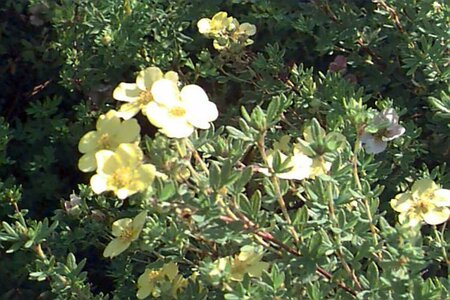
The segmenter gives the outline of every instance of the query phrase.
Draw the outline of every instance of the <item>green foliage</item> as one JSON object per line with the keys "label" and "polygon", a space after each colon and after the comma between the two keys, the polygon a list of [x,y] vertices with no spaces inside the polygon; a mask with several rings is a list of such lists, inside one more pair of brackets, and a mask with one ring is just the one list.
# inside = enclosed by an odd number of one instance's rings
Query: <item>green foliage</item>
{"label": "green foliage", "polygon": [[[449,234],[445,224],[409,227],[401,223],[390,202],[399,193],[410,191],[413,183],[425,177],[449,189],[450,102],[448,50],[450,6],[443,1],[424,0],[320,1],[185,1],[139,0],[3,1],[0,5],[0,106],[0,288],[0,299],[135,299],[140,275],[148,269],[157,270],[174,261],[185,285],[173,294],[173,282],[160,281],[160,298],[190,299],[448,299]],[[160,173],[147,190],[120,201],[111,193],[96,195],[88,185],[90,176],[77,170],[79,138],[94,128],[97,116],[121,105],[111,95],[118,82],[134,82],[137,72],[149,66],[178,72],[182,84],[199,84],[219,109],[219,119],[208,130],[197,130],[187,139],[170,139],[160,133],[141,115],[137,117],[142,130],[140,144],[147,161]],[[218,52],[197,30],[198,19],[211,18],[219,9],[239,20],[257,25],[253,44],[233,53]],[[145,226],[126,251],[110,260],[101,255],[111,239],[111,226],[116,220],[133,217],[143,210],[148,211]],[[393,124],[375,122],[378,113],[390,108],[395,109],[405,133],[388,142],[385,152],[371,155],[361,142],[365,133],[375,136]],[[261,261],[271,264],[258,277],[245,272],[242,281],[232,280],[236,267],[230,264],[220,269],[219,260],[226,257],[236,259],[244,247],[260,245],[264,250]],[[300,180],[277,176],[297,170],[294,163],[298,149],[310,159],[319,172]]]}

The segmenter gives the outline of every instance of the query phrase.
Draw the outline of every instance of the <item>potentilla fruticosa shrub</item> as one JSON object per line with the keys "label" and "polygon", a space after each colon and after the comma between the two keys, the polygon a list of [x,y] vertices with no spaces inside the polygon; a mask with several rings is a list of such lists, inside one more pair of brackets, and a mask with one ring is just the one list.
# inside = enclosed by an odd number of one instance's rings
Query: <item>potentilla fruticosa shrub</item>
{"label": "potentilla fruticosa shrub", "polygon": [[1,299],[314,299],[446,299],[448,295],[449,234],[446,227],[450,214],[449,138],[450,126],[448,31],[450,6],[443,1],[137,1],[52,1],[5,1],[0,8],[0,15],[9,17],[0,23],[0,54],[3,64],[0,130],[0,263]]}

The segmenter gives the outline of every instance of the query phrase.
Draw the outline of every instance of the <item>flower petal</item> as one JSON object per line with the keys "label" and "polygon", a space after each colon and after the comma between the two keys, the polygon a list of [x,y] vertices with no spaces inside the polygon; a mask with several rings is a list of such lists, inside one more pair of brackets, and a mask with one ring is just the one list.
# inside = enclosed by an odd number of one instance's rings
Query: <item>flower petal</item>
{"label": "flower petal", "polygon": [[128,166],[132,166],[142,161],[143,157],[143,155],[142,151],[139,147],[138,145],[129,143],[124,143],[119,145],[115,152],[119,159],[122,165]]}
{"label": "flower petal", "polygon": [[137,102],[129,102],[131,103],[126,103],[122,105],[121,106],[117,114],[117,115],[125,120],[131,119],[133,117],[140,111],[140,104]]}
{"label": "flower petal", "polygon": [[255,34],[256,32],[256,26],[252,24],[248,23],[242,23],[239,27],[239,31],[243,33],[248,36],[251,36]]}
{"label": "flower petal", "polygon": [[405,224],[410,227],[415,227],[422,223],[422,219],[419,214],[413,213],[401,213],[399,216],[399,223],[401,224]]}
{"label": "flower petal", "polygon": [[390,201],[390,204],[393,209],[398,212],[403,213],[407,212],[413,208],[415,202],[413,198],[413,196],[411,192],[407,192],[403,193],[397,194],[395,198]]}
{"label": "flower petal", "polygon": [[144,226],[146,221],[147,213],[145,210],[134,217],[132,224],[133,230],[133,234],[131,238],[132,241],[136,240],[139,236],[139,235],[142,230],[143,226]]}
{"label": "flower petal", "polygon": [[426,223],[432,225],[437,225],[443,223],[447,221],[450,215],[450,209],[446,207],[434,207],[436,208],[430,210],[423,214],[423,218]]}
{"label": "flower petal", "polygon": [[154,281],[149,280],[150,277],[151,279],[152,270],[148,269],[146,269],[144,273],[138,278],[138,290],[136,295],[138,299],[144,299],[148,297],[153,291],[154,287]]}
{"label": "flower petal", "polygon": [[211,20],[207,18],[202,18],[197,22],[197,26],[200,34],[206,34],[210,33],[211,26],[210,25]]}
{"label": "flower petal", "polygon": [[361,141],[366,152],[370,154],[377,154],[383,152],[387,147],[387,142],[381,140],[376,138],[369,134],[364,134],[361,139]]}
{"label": "flower petal", "polygon": [[411,189],[412,192],[414,197],[421,198],[428,198],[432,197],[433,193],[439,188],[433,180],[426,178],[415,181]]}
{"label": "flower petal", "polygon": [[112,234],[116,237],[117,237],[121,236],[122,232],[127,229],[130,228],[133,221],[131,218],[121,218],[123,219],[119,219],[113,222],[112,227]]}
{"label": "flower petal", "polygon": [[178,84],[179,78],[178,74],[176,72],[172,71],[169,71],[164,74],[164,78],[172,81],[176,84]]}
{"label": "flower petal", "polygon": [[91,172],[96,170],[97,168],[97,164],[95,156],[96,155],[92,152],[93,153],[87,153],[85,154],[79,159],[78,164],[78,168],[83,172]]}
{"label": "flower petal", "polygon": [[117,113],[115,110],[113,115],[109,111],[106,115],[104,114],[99,117],[96,124],[96,128],[99,133],[106,133],[113,134],[118,131],[120,126],[121,122],[120,118],[116,115]]}
{"label": "flower petal", "polygon": [[162,105],[167,106],[172,106],[179,102],[180,97],[180,93],[176,84],[172,80],[166,79],[161,79],[154,83],[151,89],[151,92],[155,101]]}
{"label": "flower petal", "polygon": [[434,196],[432,202],[435,205],[439,207],[450,206],[450,190],[448,189],[439,189],[434,191]]}
{"label": "flower petal", "polygon": [[209,101],[208,97],[204,90],[198,85],[186,85],[181,91],[180,96],[186,108],[186,117],[189,122],[194,126],[198,128],[204,129],[208,129],[210,126],[209,122],[216,120],[218,116],[218,112],[217,107],[214,103]]}
{"label": "flower petal", "polygon": [[405,129],[403,126],[396,124],[395,125],[391,125],[387,130],[383,137],[382,138],[383,141],[389,141],[399,137],[405,133]]}
{"label": "flower petal", "polygon": [[138,75],[136,81],[137,86],[142,90],[150,91],[154,82],[163,78],[163,72],[157,67],[150,67],[141,71]]}
{"label": "flower petal", "polygon": [[122,143],[130,143],[138,140],[140,136],[140,127],[136,119],[131,119],[123,121],[117,133],[116,138],[116,139]]}
{"label": "flower petal", "polygon": [[121,200],[123,200],[136,193],[137,191],[132,189],[130,186],[125,187],[119,188],[119,189],[114,191],[117,197]]}
{"label": "flower petal", "polygon": [[121,166],[121,162],[117,160],[117,157],[116,157],[114,152],[109,150],[102,150],[97,152],[96,151],[95,158],[96,156],[97,166],[97,172],[100,174],[109,174],[107,175],[113,174],[115,170],[116,170]]}
{"label": "flower petal", "polygon": [[95,131],[88,131],[80,140],[78,146],[78,150],[82,153],[95,152],[98,148],[98,140],[99,136],[97,132]]}
{"label": "flower petal", "polygon": [[166,107],[155,102],[150,102],[145,108],[145,114],[150,122],[155,126],[161,128],[166,122],[169,116],[168,115],[169,113],[167,107]]}
{"label": "flower petal", "polygon": [[122,82],[117,86],[113,92],[113,98],[120,101],[131,102],[132,102],[136,101],[139,97],[142,91],[143,90],[139,89],[138,85],[134,83],[126,83]]}
{"label": "flower petal", "polygon": [[183,138],[188,137],[193,133],[194,129],[194,127],[190,124],[183,118],[169,118],[173,121],[165,123],[164,125],[160,130],[162,133],[171,138]]}
{"label": "flower petal", "polygon": [[107,186],[107,177],[103,175],[97,174],[93,176],[92,176],[90,180],[90,184],[92,189],[94,193],[99,194],[104,193],[102,192],[107,191],[108,187]]}
{"label": "flower petal", "polygon": [[130,245],[132,243],[124,241],[123,241],[119,239],[113,239],[107,246],[104,250],[103,255],[104,257],[108,257],[112,258],[120,254],[126,250]]}

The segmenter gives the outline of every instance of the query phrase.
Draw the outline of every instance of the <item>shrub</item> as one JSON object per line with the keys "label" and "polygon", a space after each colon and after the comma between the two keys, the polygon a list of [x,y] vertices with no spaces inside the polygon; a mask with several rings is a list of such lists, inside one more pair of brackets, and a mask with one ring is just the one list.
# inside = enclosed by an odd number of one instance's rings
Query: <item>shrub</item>
{"label": "shrub", "polygon": [[323,1],[139,1],[133,0],[5,1],[0,6],[0,50],[1,64],[0,173],[0,294],[3,299],[146,299],[444,299],[448,297],[448,233],[445,227],[450,215],[449,136],[450,102],[449,98],[448,25],[450,6],[443,1]]}

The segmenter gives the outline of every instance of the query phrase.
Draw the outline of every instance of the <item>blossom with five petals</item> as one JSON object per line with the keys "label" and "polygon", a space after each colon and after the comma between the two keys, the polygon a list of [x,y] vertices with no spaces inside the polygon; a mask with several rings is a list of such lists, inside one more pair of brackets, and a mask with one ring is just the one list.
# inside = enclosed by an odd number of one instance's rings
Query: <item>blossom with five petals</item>
{"label": "blossom with five petals", "polygon": [[192,84],[184,86],[180,91],[177,86],[172,80],[162,79],[153,84],[151,91],[154,101],[148,104],[145,109],[145,114],[151,123],[155,126],[159,128],[162,133],[171,138],[182,138],[190,136],[193,132],[194,128],[207,129],[210,127],[210,123],[218,118],[218,111],[216,105],[212,102],[210,102],[206,93],[200,86]]}
{"label": "blossom with five petals", "polygon": [[135,144],[124,143],[119,145],[115,151],[107,150],[101,150],[96,153],[96,159],[98,164],[97,173],[92,177],[90,182],[93,191],[97,194],[107,191],[113,191],[119,199],[124,199],[138,192],[143,191],[148,188],[153,181],[156,174],[155,166],[151,164],[142,164],[143,154],[139,146]]}
{"label": "blossom with five petals", "polygon": [[130,246],[133,241],[137,240],[142,229],[145,223],[147,213],[144,211],[135,216],[134,219],[126,218],[120,219],[115,221],[112,225],[112,233],[115,237],[107,246],[104,250],[103,256],[112,258],[118,255],[124,251]]}
{"label": "blossom with five petals", "polygon": [[145,114],[147,105],[152,102],[153,98],[151,91],[152,85],[157,81],[164,78],[164,79],[169,80],[175,84],[178,84],[178,75],[175,71],[170,71],[164,74],[158,67],[150,67],[140,71],[136,79],[136,83],[127,83],[123,82],[118,85],[113,92],[113,98],[120,101],[127,102],[121,106],[118,112],[118,115],[126,120],[131,118],[141,110]]}
{"label": "blossom with five petals", "polygon": [[435,225],[443,223],[447,221],[450,215],[450,190],[440,188],[435,182],[430,179],[421,179],[414,183],[410,191],[398,194],[395,198],[390,201],[391,206],[395,211],[399,212],[399,222],[413,227],[421,223],[422,219],[426,224]]}
{"label": "blossom with five petals", "polygon": [[105,114],[101,115],[97,121],[95,130],[87,132],[80,140],[78,146],[79,151],[83,154],[78,163],[79,169],[83,172],[88,172],[95,171],[97,167],[97,163],[94,154],[100,150],[115,150],[120,143],[130,143],[137,142],[140,137],[140,127],[135,119],[131,119],[123,121],[117,116],[117,112],[114,110],[110,110]]}
{"label": "blossom with five petals", "polygon": [[367,153],[376,154],[383,152],[387,147],[387,142],[399,137],[404,134],[405,128],[398,124],[399,118],[397,114],[393,108],[389,108],[379,113],[372,121],[373,126],[380,128],[377,131],[373,133],[366,130],[361,138],[361,142],[363,146]]}
{"label": "blossom with five petals", "polygon": [[[282,163],[288,159],[290,159],[287,166],[290,170],[286,172],[280,173],[275,174],[278,178],[290,180],[301,180],[307,178],[311,176],[311,169],[313,162],[313,160],[304,154],[296,147],[294,147],[293,154],[289,157],[280,151],[279,153],[281,161]],[[274,152],[272,152],[267,155],[267,163],[271,169],[272,167],[273,169]],[[260,168],[259,171],[260,172],[267,176],[270,176],[269,172],[267,168]]]}
{"label": "blossom with five petals", "polygon": [[268,269],[269,263],[261,261],[264,253],[257,248],[252,246],[243,246],[239,254],[232,257],[231,256],[220,258],[214,262],[214,268],[210,271],[209,275],[213,277],[221,274],[227,269],[228,265],[230,269],[230,279],[234,281],[242,281],[246,273],[251,277],[260,277],[263,271]]}
{"label": "blossom with five petals", "polygon": [[138,278],[138,290],[136,295],[138,299],[144,299],[151,295],[154,297],[159,297],[162,291],[170,292],[172,298],[176,298],[176,297],[180,290],[187,286],[187,280],[181,276],[178,272],[178,267],[176,263],[171,262],[166,264],[160,269],[156,270],[150,269],[146,269],[144,273]]}
{"label": "blossom with five petals", "polygon": [[225,12],[218,12],[211,19],[207,18],[203,18],[199,20],[197,24],[199,32],[204,35],[208,37],[214,37],[219,34],[225,32],[233,22],[233,17],[228,17],[228,14]]}

